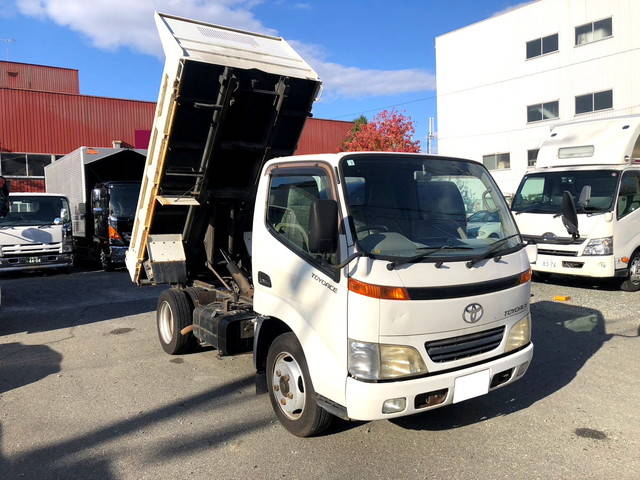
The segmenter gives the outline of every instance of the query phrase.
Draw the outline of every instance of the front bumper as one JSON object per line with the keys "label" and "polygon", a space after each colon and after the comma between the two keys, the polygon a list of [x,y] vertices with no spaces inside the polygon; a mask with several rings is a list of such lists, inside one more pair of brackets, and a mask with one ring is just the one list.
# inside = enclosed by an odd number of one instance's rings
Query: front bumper
{"label": "front bumper", "polygon": [[[347,378],[346,391],[346,401],[347,415],[350,419],[367,421],[405,416],[441,407],[453,403],[455,379],[461,377],[489,369],[491,379],[498,374],[512,369],[511,376],[490,391],[512,383],[523,376],[533,356],[533,344],[530,343],[527,347],[507,356],[466,368],[416,379],[381,383],[370,383],[359,381],[351,377]],[[416,408],[416,397],[422,394],[447,389],[446,399],[436,406]],[[387,414],[382,414],[382,405],[386,400],[401,397],[406,398],[406,408],[402,412]]]}
{"label": "front bumper", "polygon": [[38,255],[38,254],[8,257],[0,257],[0,272],[2,272],[36,270],[54,268],[62,268],[71,266],[73,263],[73,255],[65,253],[64,254],[56,253],[48,253]]}
{"label": "front bumper", "polygon": [[562,256],[538,254],[536,262],[531,265],[533,271],[569,275],[573,275],[604,278],[615,277],[615,261],[613,255],[603,256]]}

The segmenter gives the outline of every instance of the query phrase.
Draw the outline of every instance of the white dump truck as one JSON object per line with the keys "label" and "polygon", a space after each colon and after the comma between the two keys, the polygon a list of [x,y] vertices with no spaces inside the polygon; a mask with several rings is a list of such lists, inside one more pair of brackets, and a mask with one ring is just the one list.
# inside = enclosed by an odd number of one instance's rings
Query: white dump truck
{"label": "white dump truck", "polygon": [[537,244],[539,256],[532,269],[541,277],[556,274],[618,279],[622,289],[628,291],[640,291],[640,115],[567,123],[555,126],[540,148],[536,169],[523,177],[511,206],[524,239]]}
{"label": "white dump truck", "polygon": [[[253,351],[258,392],[267,392],[279,421],[294,435],[307,436],[322,432],[335,415],[344,419],[371,420],[403,416],[470,399],[521,379],[532,359],[529,256],[536,251],[525,247],[501,193],[485,167],[475,161],[414,154],[371,152],[291,156],[321,85],[316,73],[284,40],[160,14],[156,16],[167,60],[126,265],[135,284],[170,284],[157,301],[157,327],[160,344],[168,354],[182,353],[203,343],[216,347],[221,356]],[[485,205],[497,211],[496,235],[478,236],[478,226],[468,230],[468,218]]]}

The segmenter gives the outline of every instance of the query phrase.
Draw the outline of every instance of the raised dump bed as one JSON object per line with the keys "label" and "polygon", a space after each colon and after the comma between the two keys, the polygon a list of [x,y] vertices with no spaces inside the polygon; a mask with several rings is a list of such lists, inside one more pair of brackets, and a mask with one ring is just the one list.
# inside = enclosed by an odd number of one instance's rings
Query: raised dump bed
{"label": "raised dump bed", "polygon": [[[247,32],[163,14],[155,15],[166,59],[137,212],[126,262],[133,281],[137,283],[183,283],[199,279],[216,279],[215,266],[226,254],[242,268],[250,269],[250,234],[257,180],[264,163],[271,158],[290,155],[294,152],[305,122],[320,88],[318,76],[308,64],[281,38]],[[179,235],[171,238],[183,243],[187,269],[159,267],[155,274],[147,252],[150,236],[160,242],[165,234]]]}

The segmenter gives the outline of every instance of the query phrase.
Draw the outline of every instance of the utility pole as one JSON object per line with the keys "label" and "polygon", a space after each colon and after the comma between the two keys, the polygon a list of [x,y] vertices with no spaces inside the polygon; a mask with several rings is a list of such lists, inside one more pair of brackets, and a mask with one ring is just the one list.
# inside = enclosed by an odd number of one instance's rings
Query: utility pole
{"label": "utility pole", "polygon": [[436,137],[436,134],[434,130],[434,117],[429,117],[428,120],[428,124],[427,145],[427,152],[428,154],[432,154],[432,145],[433,141]]}
{"label": "utility pole", "polygon": [[15,43],[15,39],[11,38],[0,38],[0,42],[3,42],[5,45],[5,60],[9,62],[9,56],[10,44]]}

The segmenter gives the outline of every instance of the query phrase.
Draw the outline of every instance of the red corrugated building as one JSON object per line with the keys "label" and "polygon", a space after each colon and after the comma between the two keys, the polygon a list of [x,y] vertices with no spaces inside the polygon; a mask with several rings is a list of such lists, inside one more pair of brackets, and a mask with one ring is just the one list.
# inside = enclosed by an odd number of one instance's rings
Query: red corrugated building
{"label": "red corrugated building", "polygon": [[[146,149],[156,103],[140,101],[83,95],[79,94],[78,70],[10,62],[0,62],[0,173],[11,180],[12,191],[44,191],[44,166],[59,156],[66,154],[81,146],[110,147],[115,142]],[[296,154],[339,152],[342,143],[352,128],[352,122],[318,119],[310,119],[306,122]]]}

